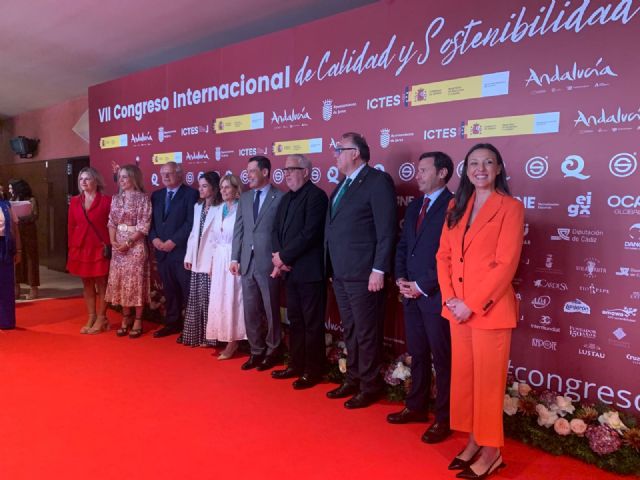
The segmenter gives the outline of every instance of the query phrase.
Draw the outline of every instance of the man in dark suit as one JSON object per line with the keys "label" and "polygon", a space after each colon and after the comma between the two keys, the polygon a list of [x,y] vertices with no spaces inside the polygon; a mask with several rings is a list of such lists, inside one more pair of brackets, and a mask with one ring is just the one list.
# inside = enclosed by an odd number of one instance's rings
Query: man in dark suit
{"label": "man in dark suit", "polygon": [[250,190],[241,195],[237,209],[232,249],[230,270],[232,274],[241,276],[246,331],[251,350],[250,359],[240,367],[244,370],[256,368],[261,371],[272,368],[281,361],[282,354],[280,350],[281,335],[279,289],[280,278],[270,277],[273,270],[272,257],[272,236],[276,210],[284,193],[269,183],[270,178],[271,164],[269,158],[262,156],[254,156],[249,159],[247,168]]}
{"label": "man in dark suit", "polygon": [[287,157],[284,170],[286,183],[290,190],[283,197],[279,205],[273,231],[273,277],[282,276],[285,280],[288,318],[290,325],[290,361],[286,369],[272,371],[272,377],[278,379],[299,378],[293,382],[294,389],[304,389],[313,387],[320,381],[325,368],[324,322],[326,299],[326,289],[324,271],[324,230],[328,199],[324,191],[313,184],[310,179],[312,167],[311,161],[303,155],[292,155]]}
{"label": "man in dark suit", "polygon": [[435,421],[422,437],[423,441],[430,443],[440,442],[450,435],[449,420],[449,402],[451,359],[451,348],[449,322],[441,316],[442,300],[438,283],[435,258],[449,202],[454,195],[445,187],[453,173],[454,167],[451,158],[442,152],[427,152],[420,156],[416,176],[418,187],[422,195],[411,202],[407,208],[401,236],[396,252],[395,270],[396,282],[403,297],[405,328],[408,351],[411,356],[411,389],[406,398],[405,408],[400,412],[389,414],[387,420],[392,423],[426,422],[431,389],[432,361],[436,374],[436,384]]}
{"label": "man in dark suit", "polygon": [[370,152],[366,140],[358,133],[350,132],[343,135],[335,148],[338,170],[347,177],[336,187],[331,197],[326,221],[325,236],[327,259],[333,281],[333,286],[340,314],[348,354],[346,379],[341,386],[328,392],[327,396],[332,399],[353,396],[344,403],[346,408],[364,408],[375,402],[383,393],[383,383],[380,375],[384,314],[384,274],[390,272],[396,229],[396,197],[392,179],[389,175],[368,166]]}
{"label": "man in dark suit", "polygon": [[194,189],[183,184],[181,167],[175,162],[168,162],[160,168],[161,178],[165,188],[155,191],[151,196],[153,213],[149,237],[152,241],[158,268],[163,285],[166,313],[163,327],[156,331],[153,336],[157,338],[181,332],[183,325],[183,312],[187,305],[190,283],[190,273],[183,267],[187,241],[192,227],[194,205],[198,198],[198,192]]}

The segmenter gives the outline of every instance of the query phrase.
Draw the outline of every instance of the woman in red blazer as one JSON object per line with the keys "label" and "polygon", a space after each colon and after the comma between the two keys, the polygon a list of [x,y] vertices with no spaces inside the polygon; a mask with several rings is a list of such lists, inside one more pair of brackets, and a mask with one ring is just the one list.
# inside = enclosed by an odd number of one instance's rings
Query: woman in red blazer
{"label": "woman in red blazer", "polygon": [[492,144],[478,144],[471,149],[465,159],[460,185],[451,203],[437,256],[438,279],[445,305],[443,315],[450,321],[452,350],[451,403],[451,429],[470,433],[466,448],[450,463],[449,470],[463,470],[457,474],[458,478],[481,479],[504,466],[500,449],[504,444],[502,418],[502,411],[512,329],[516,327],[518,307],[516,297],[511,283],[519,263],[524,231],[524,209],[521,203],[510,196],[505,168],[499,151]]}
{"label": "woman in red blazer", "polygon": [[81,277],[83,284],[83,294],[86,302],[88,313],[88,323],[79,331],[84,334],[97,334],[108,329],[109,325],[106,315],[106,305],[104,298],[109,267],[109,259],[103,255],[104,246],[110,244],[107,226],[111,203],[111,197],[102,194],[104,182],[99,172],[90,167],[85,167],[80,172],[78,177],[79,195],[72,197],[69,208],[68,217],[68,257],[67,268],[70,273]]}

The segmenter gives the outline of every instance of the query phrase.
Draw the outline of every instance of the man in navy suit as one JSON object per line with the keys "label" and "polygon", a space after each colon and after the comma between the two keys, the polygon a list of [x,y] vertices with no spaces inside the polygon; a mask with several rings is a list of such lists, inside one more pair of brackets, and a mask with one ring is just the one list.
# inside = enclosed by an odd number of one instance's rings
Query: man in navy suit
{"label": "man in navy suit", "polygon": [[376,401],[383,392],[383,383],[380,375],[384,314],[384,275],[391,272],[393,249],[396,236],[396,196],[392,179],[388,174],[368,166],[370,155],[369,147],[363,136],[357,133],[350,132],[343,135],[334,150],[338,170],[346,177],[335,189],[330,199],[325,230],[326,252],[348,352],[346,379],[341,386],[326,393],[328,397],[334,399],[353,396],[343,404],[350,409],[367,407]]}
{"label": "man in navy suit", "polygon": [[396,249],[395,274],[397,284],[403,297],[405,328],[408,351],[411,356],[411,389],[406,398],[405,408],[399,412],[388,415],[387,420],[391,423],[426,422],[431,387],[432,357],[436,376],[437,395],[435,405],[435,421],[422,437],[423,441],[430,443],[440,442],[450,435],[449,420],[449,401],[451,357],[449,322],[441,316],[442,300],[438,284],[435,258],[449,202],[454,195],[445,187],[453,173],[454,167],[451,158],[442,152],[427,152],[420,155],[416,179],[421,195],[410,203],[406,211],[402,234]]}
{"label": "man in navy suit", "polygon": [[192,227],[194,206],[198,198],[198,192],[194,189],[183,184],[181,167],[175,162],[168,162],[160,168],[161,179],[165,187],[152,193],[151,198],[153,212],[149,237],[152,241],[158,268],[162,281],[165,300],[166,315],[163,327],[152,334],[157,338],[181,332],[183,325],[183,312],[186,307],[189,292],[190,280],[190,272],[183,267],[187,241]]}

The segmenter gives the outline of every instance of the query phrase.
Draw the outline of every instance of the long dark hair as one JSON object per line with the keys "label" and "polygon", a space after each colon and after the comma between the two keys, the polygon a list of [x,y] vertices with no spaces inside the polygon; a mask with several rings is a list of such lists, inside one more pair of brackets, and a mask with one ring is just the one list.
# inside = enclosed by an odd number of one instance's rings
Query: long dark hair
{"label": "long dark hair", "polygon": [[29,184],[25,180],[21,179],[11,179],[8,183],[12,188],[13,196],[10,200],[24,201],[28,200],[33,197],[32,190]]}
{"label": "long dark hair", "polygon": [[[213,206],[219,205],[222,201],[222,198],[220,190],[220,177],[218,173],[214,171],[209,171],[200,175],[199,179],[204,179],[210,186],[214,191],[214,195],[212,203]],[[198,203],[205,203],[205,200],[199,198]]]}
{"label": "long dark hair", "polygon": [[501,169],[495,180],[495,188],[497,192],[506,195],[511,195],[507,180],[507,175],[504,163],[501,155],[497,148],[488,143],[480,143],[473,146],[466,155],[463,166],[460,184],[455,194],[454,201],[454,205],[449,211],[447,217],[447,225],[449,229],[455,227],[464,215],[470,198],[475,191],[475,187],[468,178],[467,174],[468,160],[470,155],[475,151],[481,149],[485,149],[491,151],[495,155],[497,162]]}

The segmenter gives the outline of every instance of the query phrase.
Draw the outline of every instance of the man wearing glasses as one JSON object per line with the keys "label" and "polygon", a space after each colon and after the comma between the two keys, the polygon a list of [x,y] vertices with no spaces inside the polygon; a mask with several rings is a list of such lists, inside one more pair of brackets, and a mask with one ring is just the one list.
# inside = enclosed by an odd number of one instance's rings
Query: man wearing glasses
{"label": "man wearing glasses", "polygon": [[366,140],[359,133],[349,132],[342,136],[335,149],[337,168],[346,177],[336,188],[330,198],[325,231],[325,240],[329,269],[344,331],[344,337],[348,352],[346,379],[341,386],[327,393],[328,397],[334,399],[352,397],[343,404],[350,409],[367,407],[380,398],[383,390],[383,384],[380,374],[384,311],[384,275],[391,271],[392,252],[396,236],[396,197],[392,179],[389,175],[368,166],[370,152]]}
{"label": "man wearing glasses", "polygon": [[292,155],[287,157],[284,170],[286,183],[290,190],[283,197],[277,209],[272,238],[273,249],[272,260],[273,266],[272,277],[282,276],[286,281],[287,316],[290,324],[290,360],[287,368],[271,372],[272,378],[287,379],[298,377],[293,383],[293,388],[298,390],[310,388],[320,382],[325,369],[324,323],[326,292],[324,269],[324,229],[328,200],[326,193],[310,181],[312,166],[311,161],[303,155]]}

